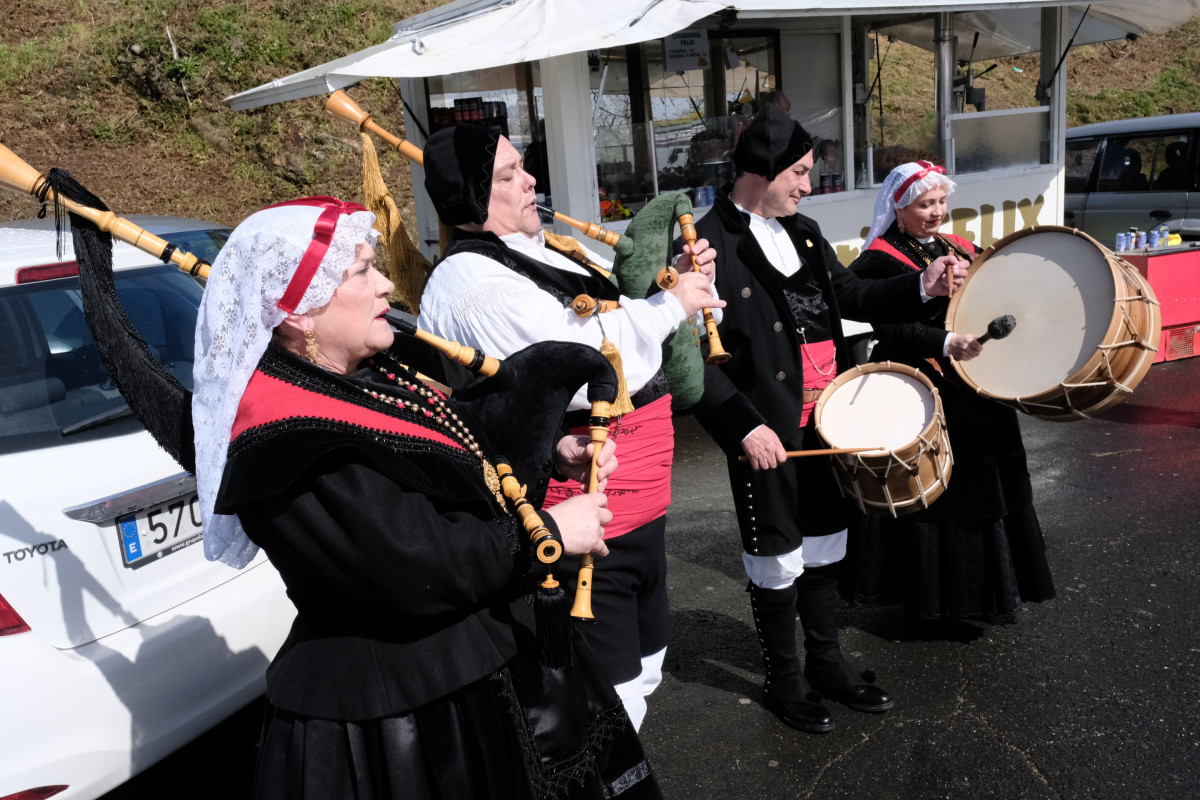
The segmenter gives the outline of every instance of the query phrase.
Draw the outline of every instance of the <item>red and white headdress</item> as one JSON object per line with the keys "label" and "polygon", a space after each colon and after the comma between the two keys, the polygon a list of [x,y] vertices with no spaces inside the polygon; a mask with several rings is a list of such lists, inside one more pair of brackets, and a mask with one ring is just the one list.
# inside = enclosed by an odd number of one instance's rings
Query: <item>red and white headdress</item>
{"label": "red and white headdress", "polygon": [[946,175],[944,168],[929,161],[917,161],[903,164],[893,169],[886,178],[876,200],[873,223],[863,245],[864,250],[876,238],[886,232],[896,218],[895,210],[910,205],[919,195],[934,188],[945,188],[947,195],[952,194],[957,184]]}
{"label": "red and white headdress", "polygon": [[271,206],[252,214],[236,228],[214,262],[202,300],[196,327],[192,408],[196,443],[196,474],[203,518],[206,557],[240,568],[249,563],[259,549],[246,537],[236,516],[215,514],[213,508],[226,460],[232,426],[243,393],[276,328],[289,313],[302,314],[327,304],[342,281],[344,271],[354,262],[359,243],[374,244],[378,234],[372,227],[376,216],[360,206],[328,197],[311,197]]}

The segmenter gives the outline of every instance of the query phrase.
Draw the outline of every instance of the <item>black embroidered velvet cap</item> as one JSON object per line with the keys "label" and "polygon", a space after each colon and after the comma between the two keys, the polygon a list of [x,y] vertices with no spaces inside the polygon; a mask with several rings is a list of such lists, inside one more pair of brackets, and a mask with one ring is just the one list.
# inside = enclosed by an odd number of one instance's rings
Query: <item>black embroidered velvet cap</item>
{"label": "black embroidered velvet cap", "polygon": [[441,220],[446,224],[452,226],[468,223],[483,223],[487,220],[493,169],[500,132],[498,128],[467,124],[458,124],[436,132],[428,138],[424,152],[425,187]]}
{"label": "black embroidered velvet cap", "polygon": [[763,176],[770,180],[799,160],[813,148],[814,138],[784,111],[775,105],[765,105],[755,116],[738,138],[733,157],[736,166],[742,171]]}

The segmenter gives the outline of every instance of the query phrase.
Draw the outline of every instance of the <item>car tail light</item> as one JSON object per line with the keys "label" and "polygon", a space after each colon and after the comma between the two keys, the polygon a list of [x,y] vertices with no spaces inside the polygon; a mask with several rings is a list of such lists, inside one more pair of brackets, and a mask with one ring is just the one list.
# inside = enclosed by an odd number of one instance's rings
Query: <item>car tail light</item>
{"label": "car tail light", "polygon": [[[0,636],[22,633],[30,631],[29,627],[20,616],[4,598],[0,594]],[[0,798],[0,800],[7,800],[7,798]]]}
{"label": "car tail light", "polygon": [[20,268],[15,271],[16,284],[29,283],[39,281],[78,276],[79,272],[79,266],[77,261],[72,261]]}
{"label": "car tail light", "polygon": [[69,788],[69,785],[53,785],[24,790],[16,793],[4,796],[1,800],[44,800],[60,793]]}

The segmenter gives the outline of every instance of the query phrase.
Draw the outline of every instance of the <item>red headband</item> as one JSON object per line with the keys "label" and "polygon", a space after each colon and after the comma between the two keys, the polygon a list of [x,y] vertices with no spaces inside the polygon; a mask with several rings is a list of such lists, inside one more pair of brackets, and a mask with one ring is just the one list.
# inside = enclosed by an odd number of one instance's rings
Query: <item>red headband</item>
{"label": "red headband", "polygon": [[277,307],[289,314],[294,312],[311,283],[316,271],[327,252],[340,215],[346,215],[368,210],[359,204],[342,201],[336,198],[327,196],[313,196],[284,202],[272,205],[263,210],[288,206],[309,206],[323,209],[314,226],[313,238],[306,250],[295,273]]}
{"label": "red headband", "polygon": [[911,186],[912,184],[928,175],[931,172],[942,174],[947,174],[944,168],[927,161],[917,161],[916,163],[923,166],[924,168],[914,173],[905,180],[893,195],[893,202],[898,203],[905,193]]}

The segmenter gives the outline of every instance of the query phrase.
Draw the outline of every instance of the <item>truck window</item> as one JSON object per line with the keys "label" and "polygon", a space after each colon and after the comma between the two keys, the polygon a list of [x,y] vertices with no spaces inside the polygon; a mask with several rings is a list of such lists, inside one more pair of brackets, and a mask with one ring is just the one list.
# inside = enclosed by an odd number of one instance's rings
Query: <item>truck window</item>
{"label": "truck window", "polygon": [[1187,134],[1173,134],[1163,137],[1159,152],[1160,156],[1153,179],[1153,189],[1157,191],[1183,191],[1190,188],[1189,172],[1187,168],[1187,160],[1189,145]]}
{"label": "truck window", "polygon": [[1082,193],[1088,191],[1089,181],[1098,147],[1100,142],[1100,137],[1081,139],[1071,139],[1066,142],[1065,177],[1065,191],[1069,193]]}
{"label": "truck window", "polygon": [[1185,166],[1188,142],[1186,134],[1171,133],[1142,136],[1108,137],[1097,189],[1102,192],[1134,192],[1154,190],[1175,190],[1184,188],[1186,181]]}

